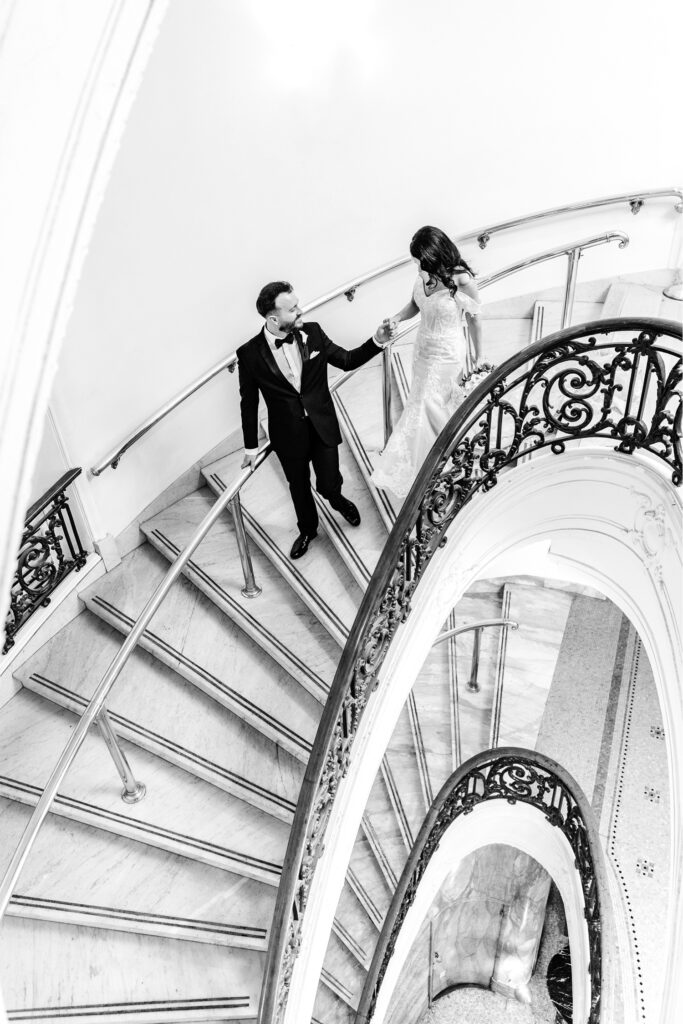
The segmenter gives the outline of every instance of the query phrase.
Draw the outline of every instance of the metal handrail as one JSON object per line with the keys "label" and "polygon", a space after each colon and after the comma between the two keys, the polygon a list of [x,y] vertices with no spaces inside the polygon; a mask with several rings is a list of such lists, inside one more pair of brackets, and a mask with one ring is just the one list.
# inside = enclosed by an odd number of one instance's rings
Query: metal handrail
{"label": "metal handrail", "polygon": [[[628,193],[596,199],[544,210],[509,221],[482,228],[455,238],[457,245],[476,240],[483,249],[492,235],[529,223],[569,213],[628,202],[634,213],[638,212],[646,200],[658,198],[677,198],[676,212],[683,210],[683,188],[669,188]],[[224,370],[234,371],[237,361],[235,351],[221,360],[165,403],[104,457],[89,470],[93,476],[98,476],[108,467],[116,468],[121,458],[126,451],[183,402]],[[409,263],[411,256],[403,256],[359,276],[320,296],[301,308],[303,313],[307,313],[343,295],[351,301],[357,289]]]}
{"label": "metal handrail", "polygon": [[489,627],[506,626],[514,630],[518,630],[519,624],[516,620],[504,618],[483,620],[451,629],[446,630],[440,633],[433,642],[433,646],[466,632]]}

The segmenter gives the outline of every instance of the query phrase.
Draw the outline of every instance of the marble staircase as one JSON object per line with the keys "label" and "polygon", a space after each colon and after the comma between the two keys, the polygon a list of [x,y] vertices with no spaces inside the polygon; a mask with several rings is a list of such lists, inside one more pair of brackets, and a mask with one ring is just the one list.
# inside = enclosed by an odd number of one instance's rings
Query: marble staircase
{"label": "marble staircase", "polygon": [[[361,509],[362,525],[354,530],[320,501],[321,529],[305,558],[293,563],[287,555],[295,532],[286,482],[275,458],[269,459],[243,487],[241,500],[260,597],[245,598],[233,519],[227,512],[196,552],[151,623],[113,690],[108,705],[111,721],[147,796],[134,806],[120,801],[120,784],[101,737],[92,729],[67,778],[22,875],[0,933],[4,952],[0,980],[10,1020],[35,1021],[66,1016],[77,1023],[255,1020],[275,895],[303,774],[334,673],[359,605],[400,505],[368,480],[381,446],[381,369],[374,361],[355,374],[335,398],[345,440],[339,450],[345,493]],[[401,713],[364,812],[338,905],[313,1016],[321,1024],[351,1021],[394,888],[427,809],[444,781],[463,760],[490,744],[496,706],[499,743],[532,739],[539,726],[572,597],[529,580],[481,580],[462,598],[443,628],[507,614],[530,627],[509,636],[503,691],[499,629],[482,633],[477,672],[473,675],[473,633],[434,646]],[[3,870],[73,726],[148,598],[215,499],[238,475],[239,451],[204,468],[204,485],[140,525],[145,541],[111,571],[80,594],[85,609],[16,670],[22,688],[0,711],[3,740],[0,773],[1,858]],[[393,407],[397,418],[410,386],[411,334],[393,352]],[[527,316],[498,331],[496,362],[505,357],[504,344],[517,348],[535,323]]]}

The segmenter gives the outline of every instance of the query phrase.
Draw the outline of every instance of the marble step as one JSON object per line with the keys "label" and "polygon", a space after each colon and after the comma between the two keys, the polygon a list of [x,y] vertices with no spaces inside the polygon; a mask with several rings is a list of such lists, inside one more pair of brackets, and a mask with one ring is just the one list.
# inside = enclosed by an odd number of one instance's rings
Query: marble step
{"label": "marble step", "polygon": [[333,932],[330,936],[321,975],[321,981],[339,998],[353,1009],[357,1010],[366,976],[366,971],[360,966]]}
{"label": "marble step", "polygon": [[[345,644],[361,598],[361,590],[337,552],[326,531],[320,531],[305,557],[293,561],[288,554],[297,533],[294,512],[286,479],[277,458],[271,455],[252,475],[240,492],[246,531],[277,570],[292,587],[304,603],[316,616],[341,647]],[[236,452],[214,463],[202,472],[215,494],[221,494],[239,473],[242,452]]]}
{"label": "marble step", "polygon": [[[253,640],[187,579],[181,577],[177,581],[142,637],[139,645],[301,761],[307,762],[321,712],[320,703],[284,668],[261,649],[257,640]],[[92,612],[124,634],[129,632],[149,597],[168,569],[168,561],[149,544],[143,544],[128,555],[119,566],[80,594],[81,598]]]}
{"label": "marble step", "polygon": [[[265,954],[257,951],[210,946],[144,935],[15,918],[6,918],[0,931],[3,951],[0,979],[9,1021],[42,1021],[65,1018],[83,1024],[121,1020],[162,1024],[173,1021],[244,1020],[256,1017]],[[44,964],[43,970],[33,970],[33,964]]]}
{"label": "marble step", "polygon": [[393,891],[396,887],[410,848],[402,833],[401,826],[391,801],[381,766],[368,797],[362,821],[362,828],[388,885]]}
{"label": "marble step", "polygon": [[[284,822],[238,799],[141,748],[122,740],[121,745],[136,775],[148,787],[144,800],[129,806],[120,799],[121,784],[104,742],[93,730],[85,740],[51,809],[53,813],[216,867],[277,886],[289,832]],[[4,737],[0,761],[0,796],[34,806],[50,773],[67,741],[76,721],[75,716],[23,688],[0,712],[0,731]]]}
{"label": "marble step", "polygon": [[[275,901],[275,889],[270,885],[194,861],[55,815],[49,815],[40,831],[7,911],[8,915],[109,930],[119,930],[213,944],[264,950]],[[0,797],[0,833],[4,837],[0,854],[0,875],[4,873],[31,814],[29,807]]]}
{"label": "marble step", "polygon": [[[339,657],[339,647],[320,622],[303,603],[269,560],[256,547],[251,551],[256,579],[262,589],[261,595],[253,599],[242,597],[243,580],[233,525],[227,512],[199,547],[186,567],[185,575],[229,617],[319,700],[324,703]],[[189,541],[215,499],[207,487],[188,496],[142,525],[142,530],[154,546],[172,562]]]}
{"label": "marble step", "polygon": [[322,981],[318,986],[311,1024],[354,1024],[355,1014],[349,1005],[337,997]]}
{"label": "marble step", "polygon": [[384,441],[382,419],[382,372],[380,364],[372,362],[365,365],[333,395],[342,432],[364,479],[386,529],[390,531],[398,511],[395,498],[375,486],[370,479],[373,468],[373,460],[383,447]]}
{"label": "marble step", "polygon": [[414,720],[414,702],[413,691],[400,713],[383,759],[383,770],[397,818],[403,822],[402,832],[409,840],[411,846],[417,836],[432,798],[424,752],[424,742],[419,721],[417,720],[417,741],[415,737]]}
{"label": "marble step", "polygon": [[[358,586],[363,590],[367,585],[386,538],[386,530],[347,443],[343,442],[339,448],[340,469],[343,479],[343,494],[356,504],[362,517],[360,527],[350,527],[314,490],[314,495],[319,513],[321,526]],[[272,464],[274,474],[278,475],[283,507],[289,516],[288,523],[293,523],[293,513],[286,483],[276,457],[272,455],[242,490],[242,501],[247,503],[251,517],[259,523],[268,502],[268,495],[257,504],[248,504],[247,495],[257,496],[255,486],[263,469]],[[235,470],[232,466],[221,466],[218,462],[204,471],[208,484],[219,494],[226,482],[233,479]],[[252,535],[257,537],[258,532],[252,523]],[[290,529],[287,535],[290,547],[292,534]],[[220,471],[214,475],[214,466],[220,466]],[[303,560],[291,565],[300,566]]]}
{"label": "marble step", "polygon": [[355,841],[347,870],[346,881],[377,929],[381,929],[393,894],[379,865],[363,830],[361,828]]}
{"label": "marble step", "polygon": [[343,887],[337,907],[333,926],[334,932],[361,966],[368,970],[373,952],[380,932],[346,880]]}
{"label": "marble step", "polygon": [[[133,653],[106,702],[110,717],[117,734],[286,822],[291,822],[303,775],[303,765],[257,731],[146,652],[139,649]],[[70,622],[19,669],[15,676],[29,689],[79,715],[83,712],[120,646],[120,638],[114,629],[86,611]]]}

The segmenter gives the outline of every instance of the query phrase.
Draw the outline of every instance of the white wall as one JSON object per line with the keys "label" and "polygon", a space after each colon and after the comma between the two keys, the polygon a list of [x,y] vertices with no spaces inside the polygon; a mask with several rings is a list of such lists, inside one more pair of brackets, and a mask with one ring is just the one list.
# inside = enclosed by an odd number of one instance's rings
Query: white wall
{"label": "white wall", "polygon": [[[259,329],[253,299],[263,281],[282,276],[292,279],[304,301],[405,251],[411,234],[420,223],[436,223],[456,234],[534,209],[639,187],[674,185],[683,177],[678,120],[678,5],[656,0],[644,11],[633,3],[580,0],[571,5],[493,0],[466,5],[447,0],[347,0],[343,3],[270,0],[173,0],[129,122],[94,236],[61,360],[52,406],[72,464],[91,465],[167,397]],[[118,532],[162,489],[238,423],[235,380],[225,374],[126,456],[118,470],[91,482],[87,500],[95,536]],[[627,254],[609,248],[613,272],[670,265],[674,224],[681,222],[668,205],[621,216],[642,238]],[[514,244],[500,240],[474,258],[481,273],[545,246],[618,224],[618,216],[602,214],[526,236]],[[404,275],[381,301],[338,302],[322,318],[344,344],[363,340],[378,318],[397,307],[411,278]],[[605,276],[605,263],[592,254],[581,268],[583,277]],[[550,271],[550,284],[562,278],[560,266]],[[515,290],[529,291],[528,279]]]}

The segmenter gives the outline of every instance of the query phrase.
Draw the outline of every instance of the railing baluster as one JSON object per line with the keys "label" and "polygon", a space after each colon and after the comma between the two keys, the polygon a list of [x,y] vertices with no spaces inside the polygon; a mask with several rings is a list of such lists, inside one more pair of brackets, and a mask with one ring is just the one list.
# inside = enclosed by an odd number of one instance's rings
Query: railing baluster
{"label": "railing baluster", "polygon": [[102,708],[96,719],[97,724],[118,771],[124,786],[121,796],[122,800],[129,804],[137,803],[145,797],[146,789],[144,784],[136,780],[128,761],[120,745],[106,708]]}
{"label": "railing baluster", "polygon": [[576,286],[578,267],[578,263],[583,250],[579,247],[571,250],[568,254],[567,278],[565,288],[565,293],[562,313],[561,328],[564,329],[570,326],[573,313],[573,308]]}
{"label": "railing baluster", "polygon": [[247,535],[245,529],[239,491],[229,503],[233,516],[239,553],[245,582],[245,586],[241,590],[242,595],[249,598],[258,597],[263,590],[256,584],[253,569]]}
{"label": "railing baluster", "polygon": [[392,404],[391,381],[392,366],[391,361],[391,346],[387,345],[382,351],[382,396],[383,418],[384,448],[388,444],[392,431]]}

